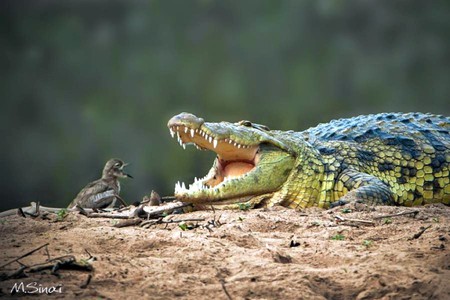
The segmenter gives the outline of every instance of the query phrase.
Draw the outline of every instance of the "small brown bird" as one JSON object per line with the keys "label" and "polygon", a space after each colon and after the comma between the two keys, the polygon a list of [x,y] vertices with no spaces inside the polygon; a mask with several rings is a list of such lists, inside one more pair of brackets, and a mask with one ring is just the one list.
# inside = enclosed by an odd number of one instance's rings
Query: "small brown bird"
{"label": "small brown bird", "polygon": [[113,207],[118,199],[122,201],[120,197],[119,198],[120,188],[119,178],[127,178],[125,177],[133,178],[132,176],[124,172],[123,168],[128,165],[119,159],[109,159],[105,165],[101,178],[90,183],[80,191],[74,200],[69,204],[68,208],[74,208],[77,206],[84,208],[100,208]]}

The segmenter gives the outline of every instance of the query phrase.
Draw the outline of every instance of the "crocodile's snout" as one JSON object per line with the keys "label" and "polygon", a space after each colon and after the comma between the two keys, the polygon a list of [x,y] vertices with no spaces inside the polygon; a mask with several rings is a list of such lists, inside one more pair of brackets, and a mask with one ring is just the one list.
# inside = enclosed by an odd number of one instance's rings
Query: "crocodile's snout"
{"label": "crocodile's snout", "polygon": [[197,129],[204,123],[204,119],[196,117],[195,115],[189,113],[183,112],[173,117],[169,120],[168,125],[169,128],[173,126],[178,126],[182,125],[190,128]]}

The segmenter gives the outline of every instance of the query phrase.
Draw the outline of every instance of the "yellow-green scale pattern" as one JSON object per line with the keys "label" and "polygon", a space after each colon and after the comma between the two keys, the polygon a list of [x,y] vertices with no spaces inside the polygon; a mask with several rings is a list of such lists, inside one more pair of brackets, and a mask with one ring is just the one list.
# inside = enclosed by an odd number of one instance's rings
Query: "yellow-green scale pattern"
{"label": "yellow-green scale pattern", "polygon": [[409,206],[440,202],[450,205],[450,137],[449,133],[450,125],[447,117],[426,114],[412,113],[410,114],[379,114],[339,120],[317,126],[301,133],[306,145],[298,148],[297,168],[277,196],[283,200],[278,203],[294,208],[300,208],[313,206],[329,207],[331,203],[338,201],[345,202],[359,201],[368,204],[384,204]]}

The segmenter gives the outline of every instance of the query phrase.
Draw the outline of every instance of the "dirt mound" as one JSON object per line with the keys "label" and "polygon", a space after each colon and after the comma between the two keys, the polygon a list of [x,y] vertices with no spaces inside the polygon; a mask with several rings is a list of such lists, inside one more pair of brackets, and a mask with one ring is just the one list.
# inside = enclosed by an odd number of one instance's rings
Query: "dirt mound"
{"label": "dirt mound", "polygon": [[[28,274],[26,278],[4,280],[0,282],[0,296],[9,296],[14,284],[22,282],[26,285],[33,282],[42,287],[59,286],[62,293],[54,292],[51,296],[71,298],[78,296],[111,299],[144,297],[154,299],[171,299],[175,297],[190,299],[409,299],[450,299],[450,252],[449,248],[450,230],[450,209],[442,205],[432,205],[418,208],[377,207],[361,212],[350,212],[344,208],[329,210],[310,209],[300,212],[280,207],[243,211],[200,211],[170,217],[174,219],[205,218],[205,222],[158,224],[145,229],[138,226],[119,228],[111,227],[119,221],[108,219],[90,219],[72,212],[62,221],[26,218],[13,216],[0,219],[0,265],[46,243],[48,252],[43,248],[20,261],[27,265],[33,265],[53,257],[73,254],[80,261],[89,258],[88,252],[98,260],[92,262],[95,271],[61,270],[54,276],[50,270]],[[0,272],[12,272],[20,267],[16,262],[2,268]],[[36,296],[19,291],[14,296],[29,297]],[[418,212],[399,216],[389,216],[405,211]],[[203,226],[212,220],[220,221],[214,226]],[[91,274],[92,278],[85,288],[87,279]]]}

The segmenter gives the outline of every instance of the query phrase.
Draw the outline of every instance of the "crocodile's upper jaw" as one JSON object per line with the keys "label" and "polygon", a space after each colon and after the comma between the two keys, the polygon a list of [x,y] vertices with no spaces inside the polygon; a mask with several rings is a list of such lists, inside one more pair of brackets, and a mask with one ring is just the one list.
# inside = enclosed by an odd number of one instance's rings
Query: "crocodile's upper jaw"
{"label": "crocodile's upper jaw", "polygon": [[[273,192],[286,180],[288,173],[286,169],[292,168],[291,157],[282,150],[270,145],[270,139],[263,135],[259,134],[258,129],[250,128],[238,124],[226,123],[207,123],[191,114],[183,113],[174,117],[169,121],[168,126],[172,137],[177,136],[178,141],[183,148],[188,144],[193,144],[199,149],[216,151],[217,156],[209,173],[202,179],[195,178],[193,183],[187,187],[184,183],[176,183],[175,188],[175,196],[180,200],[193,203],[226,204],[232,204],[246,202],[250,198],[267,193]],[[269,163],[273,157],[273,151],[282,152],[282,159],[278,154],[273,164]],[[267,177],[268,167],[274,176]],[[279,164],[276,172],[272,170],[274,164]],[[259,164],[261,160],[268,163]]]}

